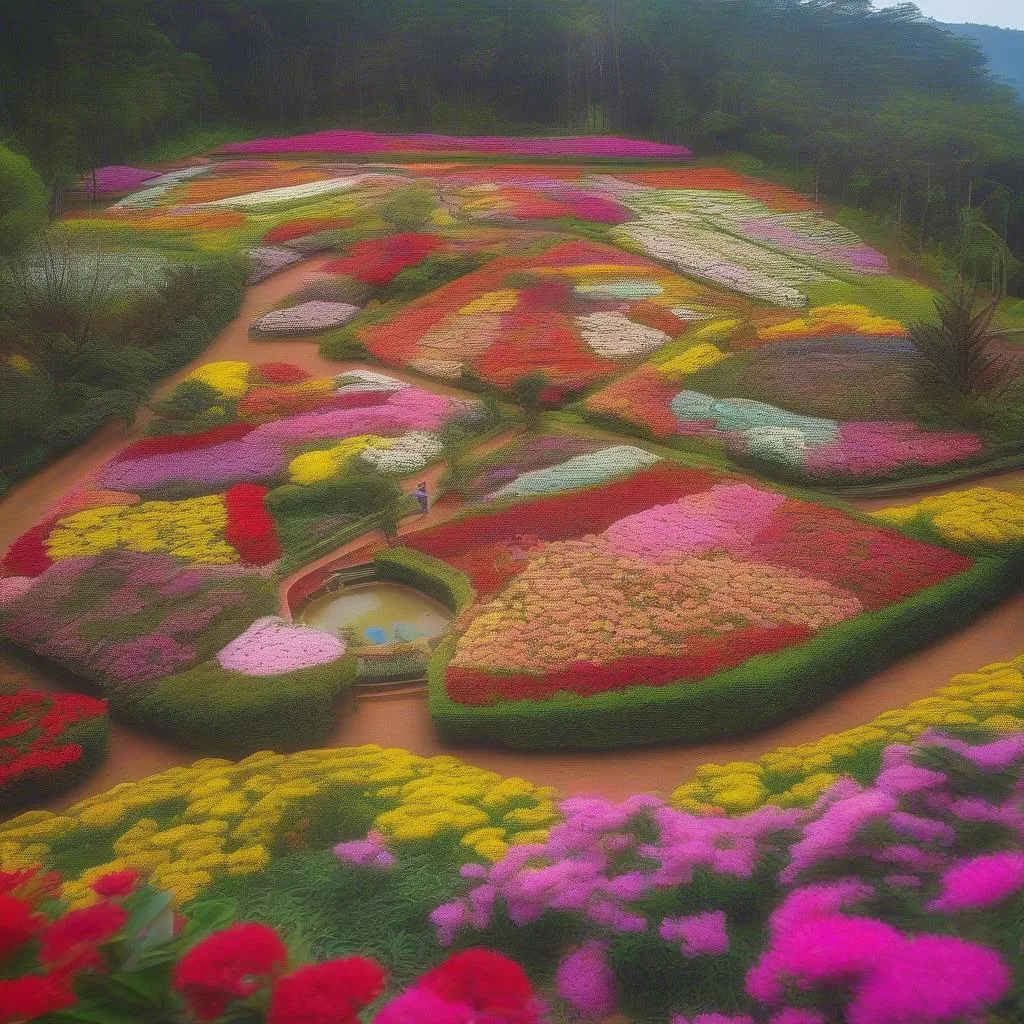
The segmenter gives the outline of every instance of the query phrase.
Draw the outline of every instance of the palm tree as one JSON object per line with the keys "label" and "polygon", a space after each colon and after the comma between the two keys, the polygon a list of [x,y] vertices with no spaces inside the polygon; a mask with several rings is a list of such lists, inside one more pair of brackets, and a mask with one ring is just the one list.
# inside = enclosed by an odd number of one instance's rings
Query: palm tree
{"label": "palm tree", "polygon": [[975,312],[978,289],[966,285],[961,279],[953,292],[940,295],[935,301],[938,324],[916,322],[909,327],[910,339],[922,360],[922,384],[925,389],[944,395],[972,396],[984,393],[999,393],[1009,382],[1013,367],[1001,356],[989,351],[989,343],[994,336],[990,328],[999,304],[998,298]]}

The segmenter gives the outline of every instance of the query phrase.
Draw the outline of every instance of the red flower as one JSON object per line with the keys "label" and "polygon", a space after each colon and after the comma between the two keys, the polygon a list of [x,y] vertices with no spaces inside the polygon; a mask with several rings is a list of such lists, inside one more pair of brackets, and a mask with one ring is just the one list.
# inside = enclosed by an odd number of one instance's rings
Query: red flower
{"label": "red flower", "polygon": [[167,435],[145,438],[126,446],[109,461],[117,463],[136,459],[146,458],[157,455],[197,450],[240,439],[252,431],[254,427],[248,424],[227,424],[195,434]]}
{"label": "red flower", "polygon": [[18,537],[10,546],[1,563],[10,575],[35,577],[45,572],[53,563],[45,544],[46,539],[56,521],[56,517],[48,517]]}
{"label": "red flower", "polygon": [[75,1003],[75,997],[64,981],[47,975],[29,975],[8,980],[0,980],[0,1024],[19,1024],[68,1007]]}
{"label": "red flower", "polygon": [[376,998],[383,989],[385,972],[375,961],[357,956],[353,956],[305,966],[277,982],[274,988],[268,1016],[268,1024],[353,1024],[358,1020],[357,1013]]}
{"label": "red flower", "polygon": [[91,883],[90,888],[100,896],[109,897],[127,896],[134,890],[140,880],[140,873],[132,868],[119,871],[111,872],[99,877]]}
{"label": "red flower", "polygon": [[522,967],[500,954],[484,949],[470,949],[453,955],[447,961],[423,975],[416,984],[449,1002],[466,1004],[481,1014],[508,1014],[521,1009],[535,1001],[532,986]]}
{"label": "red flower", "polygon": [[264,504],[267,488],[254,484],[240,483],[231,487],[226,493],[224,498],[228,521],[225,531],[225,538],[238,552],[243,562],[248,564],[263,565],[280,558],[282,552],[276,534],[274,521],[266,510]]}
{"label": "red flower", "polygon": [[44,924],[43,918],[35,912],[34,907],[28,901],[6,893],[0,893],[0,961],[40,932]]}
{"label": "red flower", "polygon": [[40,961],[50,966],[60,966],[67,970],[79,970],[90,966],[102,971],[103,962],[96,946],[118,934],[128,917],[127,911],[119,905],[108,901],[103,901],[90,906],[72,910],[51,924],[43,936],[40,951]]}
{"label": "red flower", "polygon": [[264,925],[253,923],[235,925],[210,935],[187,952],[176,965],[172,984],[185,998],[195,1016],[201,1021],[210,1021],[222,1016],[233,1001],[247,998],[263,987],[274,973],[287,962],[287,950],[274,930]]}

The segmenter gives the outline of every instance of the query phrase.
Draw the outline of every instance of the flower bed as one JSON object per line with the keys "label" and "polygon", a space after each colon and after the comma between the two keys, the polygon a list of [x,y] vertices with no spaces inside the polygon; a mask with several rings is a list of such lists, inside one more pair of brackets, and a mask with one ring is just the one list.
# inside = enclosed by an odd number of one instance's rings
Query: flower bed
{"label": "flower bed", "polygon": [[597,487],[478,510],[409,538],[408,544],[467,573],[481,598],[455,635],[443,641],[431,667],[431,713],[443,737],[515,746],[600,748],[679,738],[698,739],[761,727],[831,693],[930,637],[1011,585],[1012,568],[998,558],[971,559],[829,508],[743,481],[661,463]]}
{"label": "flower bed", "polygon": [[977,487],[929,497],[910,505],[887,508],[873,513],[879,520],[907,527],[920,524],[946,542],[976,550],[1006,550],[1024,546],[1024,498],[1021,494],[984,487]]}
{"label": "flower bed", "polygon": [[106,702],[79,694],[49,694],[17,684],[2,682],[0,686],[0,810],[43,799],[79,781],[101,761],[106,752],[107,730]]}
{"label": "flower bed", "polygon": [[887,710],[866,724],[793,747],[782,747],[753,762],[708,763],[694,770],[694,779],[678,787],[671,796],[674,806],[699,814],[721,809],[730,814],[746,812],[769,803],[782,807],[809,807],[841,776],[851,776],[867,784],[878,773],[884,746],[912,741],[930,729],[985,729],[997,734],[1020,732],[1024,729],[1024,654],[1010,662],[988,665],[974,672],[958,674],[932,696],[914,702],[907,707]]}
{"label": "flower bed", "polygon": [[269,336],[316,333],[343,325],[353,318],[359,311],[359,307],[346,302],[310,301],[291,306],[267,311],[254,320],[250,330],[252,334]]}
{"label": "flower bed", "polygon": [[703,292],[651,262],[598,243],[568,242],[551,246],[535,257],[498,257],[485,266],[412,301],[392,317],[356,330],[356,335],[373,356],[388,364],[408,366],[420,372],[448,379],[475,378],[502,390],[510,390],[521,376],[542,373],[555,397],[580,390],[638,361],[686,329],[686,324],[671,313],[671,307]]}
{"label": "flower bed", "polygon": [[[501,858],[511,843],[541,839],[555,818],[554,790],[472,767],[452,758],[423,758],[402,750],[365,747],[306,751],[291,755],[261,752],[236,763],[220,760],[201,761],[81,801],[59,813],[33,812],[0,824],[0,851],[4,868],[39,862],[71,873],[62,893],[76,907],[96,900],[88,883],[107,872],[132,869],[143,873],[153,884],[173,892],[178,903],[189,903],[218,879],[262,872],[271,860],[293,848],[296,836],[304,849],[321,849],[332,843],[365,836],[368,829],[377,828],[395,848],[456,850],[464,857]],[[84,857],[80,844],[89,835],[98,837]]]}

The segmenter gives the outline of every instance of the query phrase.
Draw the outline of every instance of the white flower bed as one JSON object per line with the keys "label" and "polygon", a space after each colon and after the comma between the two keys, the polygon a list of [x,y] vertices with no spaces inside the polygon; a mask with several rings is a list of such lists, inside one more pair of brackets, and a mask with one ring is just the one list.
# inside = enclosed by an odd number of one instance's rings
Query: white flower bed
{"label": "white flower bed", "polygon": [[359,455],[360,461],[382,473],[394,475],[403,475],[417,471],[426,467],[428,463],[443,454],[444,445],[436,435],[422,431],[412,431],[398,437],[389,447],[367,447]]}
{"label": "white flower bed", "polygon": [[575,321],[588,345],[599,356],[614,360],[624,360],[639,356],[645,356],[661,347],[670,339],[664,332],[634,322],[619,312],[596,312],[576,317]]}
{"label": "white flower bed", "polygon": [[629,445],[619,445],[571,458],[564,462],[554,466],[524,473],[488,496],[485,500],[495,500],[508,497],[521,497],[540,496],[573,490],[597,484],[622,475],[630,474],[661,461],[658,457],[643,449]]}
{"label": "white flower bed", "polygon": [[146,188],[128,195],[115,204],[114,208],[134,209],[156,207],[160,199],[174,186],[182,182],[207,173],[212,169],[212,165],[199,165],[168,172],[147,182]]}
{"label": "white flower bed", "polygon": [[258,317],[253,324],[253,328],[257,333],[270,335],[285,334],[302,334],[318,332],[343,325],[351,320],[359,311],[359,307],[348,303],[314,300],[283,309],[271,310]]}
{"label": "white flower bed", "polygon": [[394,175],[366,173],[355,175],[263,190],[206,202],[200,205],[207,208],[228,208],[251,209],[282,203],[318,198],[335,193],[350,190],[369,183],[391,182],[405,184],[407,179]]}
{"label": "white flower bed", "polygon": [[248,279],[250,285],[257,284],[269,278],[279,271],[300,261],[304,257],[290,250],[273,246],[260,246],[248,251],[248,255],[252,265],[252,269]]}
{"label": "white flower bed", "polygon": [[334,390],[338,392],[363,392],[367,391],[396,392],[411,386],[405,381],[372,371],[359,369],[348,371],[334,377]]}

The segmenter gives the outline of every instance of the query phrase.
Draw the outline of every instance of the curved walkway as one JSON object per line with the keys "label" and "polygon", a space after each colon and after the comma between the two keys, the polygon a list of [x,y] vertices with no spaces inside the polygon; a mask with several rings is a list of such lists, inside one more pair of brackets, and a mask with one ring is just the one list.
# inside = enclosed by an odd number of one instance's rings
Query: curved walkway
{"label": "curved walkway", "polygon": [[[777,746],[799,743],[866,722],[883,711],[931,694],[954,674],[1015,656],[1023,647],[1024,597],[1022,593],[925,649],[904,658],[822,706],[774,728],[744,737],[702,744],[595,754],[537,754],[451,747],[441,743],[431,729],[422,692],[345,699],[324,745],[343,746],[371,743],[405,748],[423,755],[452,754],[503,774],[517,775],[570,792],[598,791],[613,797],[648,789],[667,791],[685,780],[700,763],[755,758]],[[292,291],[325,262],[322,256],[297,265],[248,290],[240,314],[216,338],[202,356],[161,383],[159,392],[173,385],[200,363],[216,359],[293,362],[316,374],[333,375],[363,363],[333,363],[321,357],[312,339],[250,341],[247,328],[255,314]],[[37,521],[66,488],[141,434],[145,421],[142,417],[130,433],[120,424],[109,424],[81,446],[12,489],[0,505],[0,550]],[[196,760],[196,753],[116,724],[112,725],[109,758],[79,786],[50,803],[56,809],[112,786]],[[14,651],[0,655],[0,673],[14,673],[46,689],[64,689],[66,675]],[[361,538],[282,582],[283,599],[294,581],[319,566],[368,555],[377,542]],[[442,502],[425,517],[406,520],[402,533],[429,525],[454,509]],[[920,499],[924,492],[903,498],[865,498],[850,502],[866,510]],[[1005,487],[1024,485],[1024,472],[1014,472],[974,483]],[[434,484],[442,469],[436,467],[419,476]],[[420,384],[422,379],[388,368],[387,373]],[[431,384],[437,390],[460,395],[457,389]],[[486,448],[498,445],[506,435],[487,441]]]}

